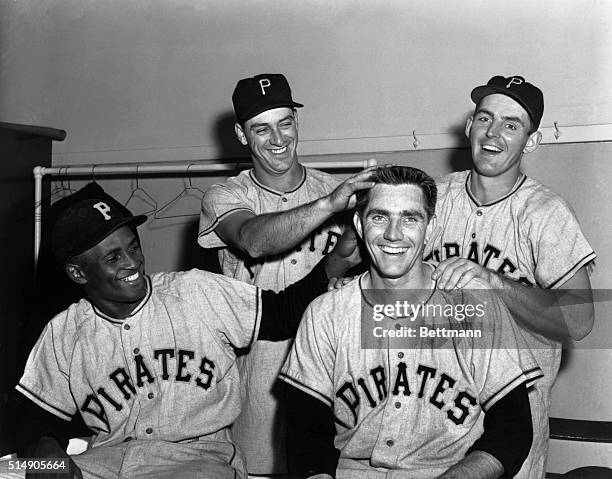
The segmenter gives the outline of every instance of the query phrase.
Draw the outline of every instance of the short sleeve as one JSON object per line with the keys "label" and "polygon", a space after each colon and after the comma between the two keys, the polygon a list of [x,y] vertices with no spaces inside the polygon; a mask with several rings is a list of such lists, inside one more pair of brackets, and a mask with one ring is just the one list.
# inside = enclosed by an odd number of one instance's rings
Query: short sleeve
{"label": "short sleeve", "polygon": [[199,270],[193,270],[189,272],[195,282],[199,291],[193,299],[197,305],[204,301],[206,311],[202,312],[204,320],[211,323],[217,334],[222,335],[235,348],[247,348],[257,339],[261,318],[262,307],[261,298],[261,291],[258,287],[221,275]]}
{"label": "short sleeve", "polygon": [[316,299],[305,311],[292,347],[279,375],[280,379],[288,383],[323,402],[331,407],[333,403],[333,372],[335,361],[335,351],[331,328],[329,326],[331,321],[326,320],[325,316],[317,306],[320,302]]}
{"label": "short sleeve", "polygon": [[77,407],[70,393],[69,374],[69,366],[70,362],[69,353],[66,349],[67,332],[63,330],[60,323],[56,321],[51,321],[46,326],[31,352],[27,361],[24,373],[16,386],[16,390],[23,394],[39,406],[62,419],[70,421],[77,411]]}
{"label": "short sleeve", "polygon": [[215,184],[208,188],[203,195],[200,216],[198,235],[198,244],[205,248],[210,248],[223,247],[227,246],[220,237],[216,234],[215,229],[221,221],[237,211],[253,211],[238,195],[225,185],[221,184]]}
{"label": "short sleeve", "polygon": [[481,304],[482,316],[472,324],[472,330],[481,331],[482,338],[474,340],[470,343],[464,342],[465,347],[469,344],[471,350],[468,354],[470,358],[470,365],[476,385],[479,391],[479,402],[485,412],[489,409],[498,401],[519,385],[524,384],[529,387],[538,379],[544,376],[525,340],[521,331],[512,318],[509,311],[495,291],[491,290],[472,290],[470,294],[475,296],[468,301],[476,306],[476,311]]}
{"label": "short sleeve", "polygon": [[540,208],[546,214],[536,229],[536,240],[534,245],[535,275],[536,280],[541,287],[548,288],[557,288],[572,277],[581,268],[597,257],[583,233],[577,219],[567,204],[562,199],[549,200],[549,206]]}

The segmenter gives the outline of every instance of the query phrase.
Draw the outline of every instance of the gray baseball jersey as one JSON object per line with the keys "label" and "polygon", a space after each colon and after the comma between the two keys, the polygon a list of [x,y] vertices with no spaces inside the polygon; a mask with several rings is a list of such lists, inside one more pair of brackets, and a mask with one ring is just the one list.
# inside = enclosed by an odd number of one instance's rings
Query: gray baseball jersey
{"label": "gray baseball jersey", "polygon": [[[304,168],[304,178],[293,191],[285,192],[276,191],[260,183],[255,177],[252,170],[245,171],[221,184],[213,185],[206,191],[202,201],[198,242],[203,248],[221,248],[218,254],[221,267],[225,275],[267,289],[279,291],[299,280],[308,274],[321,258],[332,250],[342,232],[342,227],[333,219],[325,223],[295,248],[282,254],[260,260],[252,260],[230,249],[214,231],[222,220],[237,211],[250,211],[257,215],[288,210],[325,196],[335,189],[342,181],[328,174],[311,168]],[[285,433],[284,410],[273,389],[278,373],[292,341],[273,342],[257,341],[247,355],[239,357],[239,366],[242,378],[242,411],[233,428],[234,438],[246,455],[249,472],[258,474],[279,473],[286,472]]]}
{"label": "gray baseball jersey", "polygon": [[[585,237],[575,216],[568,204],[550,189],[533,179],[522,176],[507,195],[489,204],[481,205],[469,189],[470,171],[451,173],[438,180],[438,201],[436,207],[437,225],[425,249],[425,260],[434,264],[455,256],[466,258],[525,285],[546,288],[557,288],[569,279],[582,267],[594,259],[595,254]],[[530,394],[534,431],[534,439],[529,456],[517,477],[528,479],[544,477],[549,434],[548,417],[550,406],[550,391],[560,364],[561,344],[527,331],[525,337],[545,375]]]}
{"label": "gray baseball jersey", "polygon": [[[469,448],[483,433],[483,414],[501,398],[520,384],[532,382],[543,374],[530,353],[520,354],[517,348],[526,347],[521,332],[511,319],[509,312],[495,293],[487,291],[482,302],[478,291],[434,291],[426,304],[440,306],[430,316],[422,315],[416,324],[417,335],[391,342],[389,336],[379,334],[373,344],[364,337],[371,332],[372,305],[368,299],[370,293],[361,286],[368,272],[358,280],[317,298],[307,308],[289,356],[281,372],[282,379],[332,407],[336,426],[335,447],[340,450],[337,478],[387,477],[434,478],[462,459]],[[447,308],[470,304],[475,307],[480,301],[483,305],[482,321],[465,323],[453,316],[439,313]],[[481,331],[481,338],[432,336],[420,332],[421,326],[432,332],[434,324],[436,330]],[[475,281],[469,287],[483,287],[482,283]]]}
{"label": "gray baseball jersey", "polygon": [[15,388],[43,408],[67,421],[80,412],[87,426],[94,432],[93,447],[111,447],[130,439],[181,443],[195,440],[225,442],[232,452],[228,457],[240,478],[247,476],[230,434],[224,434],[240,412],[239,375],[233,347],[249,347],[257,338],[261,314],[261,294],[258,288],[235,280],[203,271],[194,270],[180,273],[159,273],[147,278],[148,294],[128,318],[118,320],[107,316],[85,299],[72,305],[49,322],[29,356],[25,372]]}

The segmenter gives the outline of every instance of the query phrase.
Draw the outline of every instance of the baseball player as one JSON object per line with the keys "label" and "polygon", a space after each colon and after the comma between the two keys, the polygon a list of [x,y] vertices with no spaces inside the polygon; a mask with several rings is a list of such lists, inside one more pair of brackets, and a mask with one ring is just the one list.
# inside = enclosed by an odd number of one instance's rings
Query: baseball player
{"label": "baseball player", "polygon": [[[544,477],[549,431],[550,390],[559,368],[561,353],[560,341],[566,338],[581,339],[591,330],[593,323],[591,288],[586,266],[594,260],[595,255],[569,205],[549,188],[523,174],[520,167],[523,156],[537,149],[542,136],[538,130],[543,112],[543,95],[540,89],[518,76],[507,77],[495,76],[488,83],[473,90],[470,96],[476,105],[474,113],[468,118],[465,131],[471,143],[473,166],[472,170],[452,173],[438,180],[439,201],[436,209],[437,225],[425,250],[425,260],[438,266],[433,276],[440,288],[464,287],[471,278],[480,278],[497,289],[516,320],[527,332],[526,337],[545,375],[530,394],[534,431],[533,447],[518,477],[531,479]],[[570,303],[584,303],[573,309],[572,316],[550,305],[560,300],[560,290],[572,290]]]}
{"label": "baseball player", "polygon": [[[224,275],[261,287],[278,291],[301,279],[326,255],[333,249],[343,231],[343,222],[334,215],[353,205],[348,201],[356,190],[367,186],[368,169],[343,183],[329,174],[301,165],[298,160],[298,118],[296,109],[304,105],[293,101],[288,82],[282,74],[262,74],[238,81],[232,97],[236,117],[235,132],[240,142],[249,148],[253,168],[208,189],[203,196],[198,241],[203,248],[218,248],[219,261]],[[236,441],[245,451],[250,474],[286,473],[285,454],[285,412],[274,384],[291,342],[260,342],[254,344],[248,353],[239,358],[239,366],[243,378],[243,411],[233,427]]]}
{"label": "baseball player", "polygon": [[[134,216],[113,198],[97,188],[85,187],[57,207],[61,211],[52,231],[52,252],[71,280],[83,287],[86,297],[56,316],[48,323],[30,355],[23,376],[15,388],[38,406],[34,414],[49,413],[44,421],[35,421],[22,431],[34,445],[29,457],[66,457],[73,466],[72,477],[108,477],[247,478],[243,455],[233,442],[229,428],[240,411],[240,380],[233,349],[248,347],[258,339],[279,340],[293,335],[305,307],[312,298],[326,290],[326,272],[332,274],[329,261],[322,261],[301,281],[279,293],[266,291],[233,279],[203,271],[145,274],[144,258],[135,228],[146,220],[144,215]],[[54,433],[52,416],[69,422],[78,413],[93,433],[92,448],[81,455],[68,459]],[[340,248],[327,258],[338,259]]]}
{"label": "baseball player", "polygon": [[[510,476],[520,468],[531,444],[531,422],[526,387],[542,373],[528,350],[520,354],[517,349],[524,346],[523,336],[500,299],[493,292],[465,291],[445,292],[436,288],[431,278],[432,267],[422,262],[423,244],[432,231],[436,197],[435,181],[420,170],[407,167],[379,167],[373,188],[360,198],[353,221],[371,259],[368,271],[344,287],[317,298],[308,306],[280,378],[288,384],[292,423],[289,449],[292,469],[301,477],[374,478],[402,477],[414,479],[463,477],[493,478]],[[379,302],[393,292],[397,298],[409,298],[412,305],[421,305],[421,313],[392,312],[394,302]],[[482,306],[482,320],[465,321],[458,312]],[[470,336],[470,331],[482,331],[481,340]],[[387,315],[387,322],[380,322],[374,313]],[[398,332],[412,329],[416,334],[401,336]],[[474,280],[469,287],[484,287],[484,283]],[[450,308],[457,312],[445,316],[440,312]]]}

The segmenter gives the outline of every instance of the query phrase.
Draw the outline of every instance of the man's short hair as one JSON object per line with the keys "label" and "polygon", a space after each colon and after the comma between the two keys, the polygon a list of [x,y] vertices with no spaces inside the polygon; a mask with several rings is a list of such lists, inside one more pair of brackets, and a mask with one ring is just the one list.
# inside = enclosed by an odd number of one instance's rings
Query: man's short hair
{"label": "man's short hair", "polygon": [[[369,180],[377,184],[399,185],[410,184],[420,187],[424,195],[425,201],[424,207],[428,217],[428,220],[432,218],[435,212],[435,208],[437,199],[437,189],[435,181],[428,174],[421,170],[416,168],[403,166],[381,166],[376,168],[374,172]],[[356,210],[361,215],[365,209],[368,203],[371,189],[357,191],[357,199]]]}

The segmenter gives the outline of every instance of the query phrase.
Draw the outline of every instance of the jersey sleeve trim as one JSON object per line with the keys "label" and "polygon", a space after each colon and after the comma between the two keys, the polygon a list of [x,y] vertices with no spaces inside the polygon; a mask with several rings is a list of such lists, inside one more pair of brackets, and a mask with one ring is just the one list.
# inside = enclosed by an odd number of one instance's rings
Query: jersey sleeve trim
{"label": "jersey sleeve trim", "polygon": [[212,224],[208,227],[198,233],[198,239],[213,232],[215,228],[219,225],[219,223],[232,214],[239,211],[247,211],[255,214],[252,209],[245,207],[237,207],[239,208],[234,208],[225,212],[216,218]]}
{"label": "jersey sleeve trim", "polygon": [[518,386],[524,383],[527,388],[531,386],[536,380],[544,376],[542,371],[539,366],[534,367],[534,368],[524,371],[515,378],[489,397],[489,398],[480,405],[485,413],[498,401]]}
{"label": "jersey sleeve trim", "polygon": [[596,258],[596,255],[594,251],[591,252],[585,256],[580,260],[571,268],[559,278],[546,287],[548,289],[554,289],[559,287],[573,276],[580,268]]}
{"label": "jersey sleeve trim", "polygon": [[16,390],[22,394],[47,411],[62,419],[67,421],[71,421],[73,417],[71,414],[48,403],[41,398],[36,394],[28,389],[27,387],[20,383],[15,386]]}
{"label": "jersey sleeve trim", "polygon": [[262,292],[261,288],[257,287],[256,290],[255,306],[256,310],[255,315],[255,322],[253,330],[252,335],[249,342],[247,347],[249,347],[258,339],[261,322],[262,310],[262,297],[261,299]]}
{"label": "jersey sleeve trim", "polygon": [[307,386],[286,374],[281,372],[278,377],[285,382],[295,387],[326,404],[330,407],[333,407],[333,401],[328,397],[322,394],[316,390]]}

